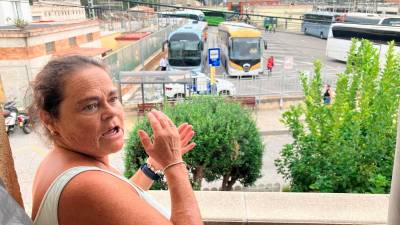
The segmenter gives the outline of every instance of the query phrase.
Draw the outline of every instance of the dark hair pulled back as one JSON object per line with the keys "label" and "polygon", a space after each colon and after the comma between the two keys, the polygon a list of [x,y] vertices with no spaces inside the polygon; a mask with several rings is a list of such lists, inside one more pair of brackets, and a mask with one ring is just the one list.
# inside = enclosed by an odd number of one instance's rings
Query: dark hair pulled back
{"label": "dark hair pulled back", "polygon": [[88,57],[77,55],[54,58],[46,64],[36,77],[32,85],[33,97],[33,101],[29,109],[29,113],[33,121],[37,121],[40,111],[47,112],[51,118],[57,119],[59,115],[59,108],[60,104],[63,100],[63,96],[65,81],[72,75],[80,70],[90,66],[95,66],[106,70],[105,65],[94,59]]}

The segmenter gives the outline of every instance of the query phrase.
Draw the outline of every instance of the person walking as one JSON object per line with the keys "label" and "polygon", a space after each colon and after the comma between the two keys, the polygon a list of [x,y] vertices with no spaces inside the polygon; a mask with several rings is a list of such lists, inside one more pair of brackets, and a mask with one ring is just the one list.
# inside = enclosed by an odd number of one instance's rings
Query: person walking
{"label": "person walking", "polygon": [[160,61],[160,65],[161,71],[166,71],[168,63],[168,62],[165,56],[163,56]]}
{"label": "person walking", "polygon": [[272,56],[270,57],[269,58],[267,62],[268,75],[271,76],[272,74],[272,69],[274,65],[274,57]]}
{"label": "person walking", "polygon": [[325,87],[325,91],[323,95],[323,100],[324,104],[330,104],[333,96],[333,91],[332,93],[331,86],[328,84],[326,84]]}

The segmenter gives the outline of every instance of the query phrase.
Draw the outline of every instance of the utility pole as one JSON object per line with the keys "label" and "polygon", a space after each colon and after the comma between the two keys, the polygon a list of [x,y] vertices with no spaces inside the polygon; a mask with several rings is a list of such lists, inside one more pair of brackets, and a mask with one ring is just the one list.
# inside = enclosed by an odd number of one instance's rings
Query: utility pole
{"label": "utility pole", "polygon": [[8,137],[6,133],[4,124],[5,124],[4,118],[2,115],[2,109],[0,109],[0,147],[0,177],[3,181],[7,190],[10,194],[22,208],[24,208],[23,201],[21,196],[20,187],[18,182],[17,175],[15,170],[14,163]]}

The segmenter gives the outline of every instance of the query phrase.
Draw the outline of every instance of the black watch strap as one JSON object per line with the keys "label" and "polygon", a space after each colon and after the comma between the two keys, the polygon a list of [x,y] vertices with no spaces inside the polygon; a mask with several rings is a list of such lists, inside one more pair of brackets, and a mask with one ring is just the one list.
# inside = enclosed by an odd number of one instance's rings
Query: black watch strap
{"label": "black watch strap", "polygon": [[143,173],[148,177],[154,181],[157,181],[161,179],[161,176],[153,171],[153,170],[149,168],[147,163],[144,163],[140,168]]}

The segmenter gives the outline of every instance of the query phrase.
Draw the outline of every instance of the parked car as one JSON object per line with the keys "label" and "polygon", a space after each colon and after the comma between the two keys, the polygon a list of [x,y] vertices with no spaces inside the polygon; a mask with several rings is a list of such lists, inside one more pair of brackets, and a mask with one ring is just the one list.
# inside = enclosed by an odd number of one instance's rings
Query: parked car
{"label": "parked car", "polygon": [[[165,87],[165,94],[167,98],[174,98],[174,99],[186,97],[190,91],[195,94],[210,94],[212,89],[211,84],[211,79],[203,73],[197,72],[192,77],[192,84],[187,86],[185,92],[184,85],[180,84],[167,84]],[[235,94],[236,90],[233,83],[229,81],[221,79],[216,79],[216,92],[220,95],[227,95],[231,96]]]}

